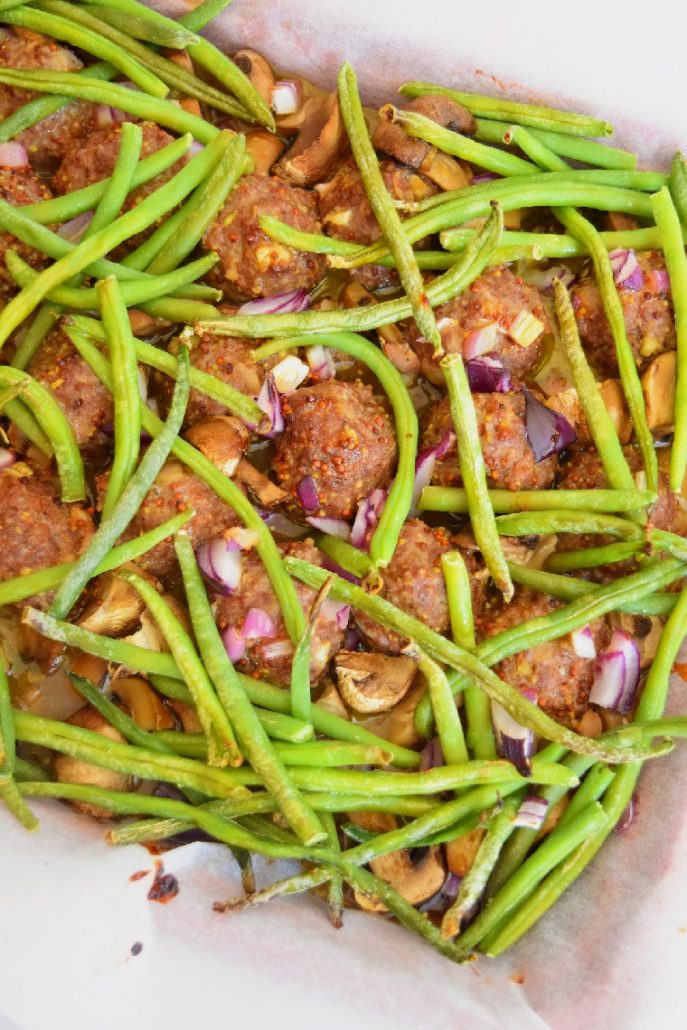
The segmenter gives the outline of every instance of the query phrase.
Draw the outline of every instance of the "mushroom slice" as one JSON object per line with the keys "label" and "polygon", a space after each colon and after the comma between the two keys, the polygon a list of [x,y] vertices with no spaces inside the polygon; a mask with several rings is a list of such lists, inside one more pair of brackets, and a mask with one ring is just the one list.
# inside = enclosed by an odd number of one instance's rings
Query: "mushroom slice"
{"label": "mushroom slice", "polygon": [[[381,347],[385,355],[402,374],[417,374],[420,370],[420,361],[416,353],[404,338],[402,333],[396,325],[391,324],[377,328],[377,333]],[[378,303],[377,298],[360,283],[355,280],[346,285],[341,294],[341,300],[344,307],[349,308],[370,306]]]}
{"label": "mushroom slice", "polygon": [[427,156],[420,167],[420,171],[434,182],[443,190],[453,190],[465,188],[472,183],[472,174],[458,161],[450,156],[433,149]]}
{"label": "mushroom slice", "polygon": [[[53,770],[57,779],[61,782],[93,786],[116,791],[131,791],[132,781],[130,776],[89,763],[65,754],[57,754],[53,760]],[[69,724],[95,732],[110,740],[121,743],[125,742],[121,734],[105,720],[103,716],[88,704],[79,710],[67,720]],[[112,813],[101,807],[81,802],[71,802],[76,809],[99,819],[112,819]]]}
{"label": "mushroom slice", "polygon": [[415,684],[395,707],[384,714],[372,717],[364,722],[364,726],[372,732],[396,745],[411,748],[419,743],[420,737],[415,726],[414,715],[419,701],[426,689],[424,681]]}
{"label": "mushroom slice", "polygon": [[[431,162],[431,155],[435,148],[423,141],[409,136],[401,126],[390,120],[385,106],[380,111],[380,121],[374,133],[372,140],[374,148],[405,165],[418,170],[427,162]],[[392,105],[387,105],[390,111]]]}
{"label": "mushroom slice", "polygon": [[[414,905],[419,905],[431,898],[440,891],[445,879],[445,872],[440,846],[434,846],[427,849],[419,861],[414,862],[409,851],[402,849],[374,859],[370,863],[371,870],[379,877],[387,882],[407,901]],[[367,812],[350,813],[351,821],[364,828],[376,832],[386,832],[398,828],[395,816],[384,813]],[[382,912],[388,910],[382,903],[356,891],[355,898],[360,907],[368,911]]]}
{"label": "mushroom slice", "polygon": [[[436,149],[424,141],[409,136],[403,128],[394,121],[394,105],[386,104],[379,111],[381,120],[374,134],[373,145],[401,163],[430,175],[443,188],[458,188],[469,183],[462,181],[457,187],[444,185],[444,181],[450,181],[448,176],[449,168],[437,155]],[[418,113],[429,118],[445,128],[466,134],[474,133],[476,126],[475,120],[466,108],[449,98],[439,95],[428,95],[416,98],[404,105],[402,109]],[[434,169],[437,179],[429,170]]]}
{"label": "mushroom slice", "polygon": [[140,618],[145,606],[139,594],[126,582],[113,572],[108,572],[98,577],[94,582],[89,592],[89,599],[84,610],[76,621],[77,625],[91,632],[112,637],[126,636],[136,631],[140,624]]}
{"label": "mushroom slice", "polygon": [[241,459],[236,470],[236,477],[259,502],[261,506],[271,509],[287,500],[288,494],[257,469],[246,459]]}
{"label": "mushroom slice", "polygon": [[603,380],[599,385],[599,392],[613,422],[621,443],[628,443],[633,431],[632,421],[628,410],[620,380],[616,379]]}
{"label": "mushroom slice", "polygon": [[472,135],[476,130],[477,125],[474,118],[467,108],[451,98],[441,94],[427,94],[415,98],[403,105],[404,109],[424,116],[434,121],[441,126],[450,130],[467,135]]}
{"label": "mushroom slice", "polygon": [[462,877],[466,875],[473,863],[485,833],[484,829],[478,827],[453,839],[445,844],[446,861],[449,871],[455,875]]}
{"label": "mushroom slice", "polygon": [[641,381],[646,407],[647,422],[649,429],[662,432],[672,429],[674,418],[674,408],[676,381],[676,351],[668,351],[656,357],[649,365],[641,377]]}
{"label": "mushroom slice", "polygon": [[327,682],[318,699],[317,704],[331,713],[346,720],[350,720],[350,716],[336,688],[332,682]]}
{"label": "mushroom slice", "polygon": [[257,130],[246,133],[246,146],[248,154],[252,157],[255,163],[254,174],[263,175],[268,175],[273,165],[283,153],[286,147],[286,143],[276,135],[263,130]]}
{"label": "mushroom slice", "polygon": [[240,420],[233,416],[212,416],[194,423],[185,433],[185,438],[195,447],[225,475],[230,477],[236,472],[243,455],[250,443],[251,433]]}
{"label": "mushroom slice", "polygon": [[298,134],[291,147],[274,167],[274,173],[299,187],[310,187],[326,178],[347,146],[347,140],[336,93],[319,97],[310,97],[303,106],[303,121]]}
{"label": "mushroom slice", "polygon": [[248,49],[241,49],[235,53],[233,58],[235,63],[239,68],[249,79],[260,95],[267,104],[271,103],[272,92],[275,82],[275,77],[269,62],[258,52]]}
{"label": "mushroom slice", "polygon": [[146,679],[140,676],[120,677],[113,683],[113,692],[127,707],[134,721],[142,728],[148,731],[174,729],[176,724],[173,716]]}
{"label": "mushroom slice", "polygon": [[385,712],[394,707],[407,693],[415,676],[416,668],[413,659],[406,655],[391,656],[373,652],[340,651],[334,659],[339,691],[345,703],[357,713],[370,715]]}

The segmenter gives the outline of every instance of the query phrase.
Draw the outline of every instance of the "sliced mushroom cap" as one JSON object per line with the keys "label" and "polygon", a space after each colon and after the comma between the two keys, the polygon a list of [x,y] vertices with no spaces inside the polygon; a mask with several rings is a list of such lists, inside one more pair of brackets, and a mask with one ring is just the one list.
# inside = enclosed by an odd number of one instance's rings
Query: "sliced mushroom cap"
{"label": "sliced mushroom cap", "polygon": [[646,407],[647,422],[649,429],[661,432],[665,432],[673,428],[676,380],[677,358],[675,351],[668,351],[654,358],[641,377],[641,381]]}
{"label": "sliced mushroom cap", "polygon": [[[404,338],[402,333],[396,325],[392,324],[378,328],[377,333],[381,347],[385,355],[402,374],[417,374],[420,370],[420,361],[416,353]],[[360,283],[354,280],[347,284],[341,294],[340,299],[344,307],[348,308],[369,306],[378,303],[377,298]]]}
{"label": "sliced mushroom cap", "polygon": [[332,682],[327,682],[318,699],[316,704],[342,719],[350,720],[350,716],[336,688]]}
{"label": "sliced mushroom cap", "polygon": [[412,658],[403,655],[391,656],[373,652],[340,651],[334,659],[339,691],[345,703],[357,713],[371,715],[388,711],[401,701],[408,691],[415,676],[416,666]]}
{"label": "sliced mushroom cap", "polygon": [[633,428],[631,419],[620,380],[616,379],[603,380],[599,385],[599,392],[617,431],[621,443],[628,443],[632,434]]}
{"label": "sliced mushroom cap", "polygon": [[159,696],[153,689],[146,679],[140,676],[120,677],[113,682],[112,693],[126,705],[133,720],[143,729],[150,731],[162,730],[175,728],[175,720],[171,713]]}
{"label": "sliced mushroom cap", "polygon": [[485,833],[484,829],[478,827],[445,844],[446,861],[449,871],[457,876],[464,877],[472,866],[476,855]]}
{"label": "sliced mushroom cap", "polygon": [[[452,159],[438,153],[434,147],[422,140],[409,136],[401,125],[394,121],[394,105],[386,104],[380,110],[380,122],[374,134],[373,145],[401,163],[419,170],[428,175],[444,189],[461,188],[471,181],[462,167]],[[465,134],[473,134],[476,127],[475,120],[467,109],[449,97],[428,95],[416,98],[403,105],[403,109],[421,114],[445,128]]]}
{"label": "sliced mushroom cap", "polygon": [[271,101],[272,90],[275,82],[275,77],[271,67],[266,58],[257,52],[249,49],[241,49],[234,54],[233,59],[235,63],[239,68],[249,79],[262,98],[269,105]]}
{"label": "sliced mushroom cap", "polygon": [[87,605],[75,623],[82,628],[98,634],[113,637],[126,636],[136,631],[140,623],[140,618],[145,606],[138,592],[114,572],[108,572],[98,577],[90,586]]}
{"label": "sliced mushroom cap", "polygon": [[170,708],[172,708],[182,725],[184,732],[191,733],[202,732],[202,727],[195,708],[181,701],[171,699],[168,703]]}
{"label": "sliced mushroom cap", "polygon": [[399,746],[406,747],[413,747],[419,743],[420,737],[415,726],[414,716],[417,705],[426,688],[425,682],[418,682],[393,709],[386,713],[366,720],[364,724],[366,728],[381,737]]}
{"label": "sliced mushroom cap", "polygon": [[424,116],[434,121],[441,126],[450,130],[468,135],[474,134],[477,126],[474,118],[467,108],[448,96],[437,94],[428,94],[414,98],[407,103],[403,105],[404,109]]}
{"label": "sliced mushroom cap", "polygon": [[255,165],[253,174],[268,175],[272,167],[286,149],[286,143],[278,136],[263,130],[254,130],[246,133],[246,146],[248,154],[253,158]]}
{"label": "sliced mushroom cap", "polygon": [[303,106],[303,121],[297,136],[292,145],[274,167],[274,173],[299,187],[310,187],[326,178],[333,169],[337,161],[347,148],[348,142],[339,107],[337,95],[333,93],[320,97],[310,97]]}
{"label": "sliced mushroom cap", "polygon": [[[100,767],[64,754],[57,754],[53,760],[53,771],[58,781],[69,783],[87,785],[115,791],[131,791],[133,782],[128,775]],[[110,740],[121,743],[125,741],[120,733],[106,721],[97,710],[88,705],[82,708],[67,720],[69,724],[90,730]],[[99,819],[108,819],[113,816],[109,811],[98,806],[82,802],[71,802],[76,809]]]}
{"label": "sliced mushroom cap", "polygon": [[64,644],[48,639],[24,623],[19,623],[17,627],[17,646],[22,658],[26,661],[36,663],[45,675],[49,675],[58,669],[61,663],[64,652]]}
{"label": "sliced mushroom cap", "polygon": [[[396,851],[372,860],[369,866],[376,875],[386,881],[407,901],[414,905],[418,905],[428,900],[440,891],[445,879],[445,870],[440,846],[429,847],[419,861],[413,862],[410,853],[405,849]],[[376,832],[386,832],[397,828],[397,821],[395,817],[386,813],[366,812],[349,813],[351,821],[364,828]],[[377,899],[371,899],[356,890],[355,897],[357,902],[364,910],[382,912],[387,908]]]}
{"label": "sliced mushroom cap", "polygon": [[227,477],[233,476],[251,440],[251,433],[239,419],[233,416],[213,416],[195,422],[184,434],[186,439],[195,447]]}
{"label": "sliced mushroom cap", "polygon": [[390,120],[390,113],[391,105],[385,105],[380,111],[380,121],[374,133],[372,140],[375,149],[411,168],[418,169],[428,160],[434,148],[424,141],[410,137],[402,126]]}
{"label": "sliced mushroom cap", "polygon": [[288,500],[288,493],[275,484],[265,475],[253,466],[251,462],[243,458],[239,463],[236,470],[236,477],[256,499],[262,507],[270,509]]}
{"label": "sliced mushroom cap", "polygon": [[452,157],[432,148],[419,170],[445,191],[461,189],[470,185],[473,177],[472,173],[467,166]]}

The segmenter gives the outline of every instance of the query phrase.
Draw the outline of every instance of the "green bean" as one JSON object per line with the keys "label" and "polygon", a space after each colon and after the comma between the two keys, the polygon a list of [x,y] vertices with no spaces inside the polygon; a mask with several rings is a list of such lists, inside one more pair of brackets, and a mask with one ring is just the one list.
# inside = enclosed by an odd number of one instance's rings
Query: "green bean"
{"label": "green bean", "polygon": [[468,755],[460,716],[445,673],[442,667],[413,645],[404,648],[404,652],[414,659],[421,674],[425,677],[442,751],[447,765],[456,765],[468,762]]}
{"label": "green bean", "polygon": [[11,702],[9,685],[3,664],[0,660],[0,801],[4,802],[8,809],[27,830],[34,830],[39,826],[38,821],[26,804],[18,791],[14,780],[15,766],[15,740],[14,719]]}
{"label": "green bean", "polygon": [[[569,511],[578,510],[597,513],[608,513],[629,511],[652,504],[658,498],[655,493],[631,487],[624,489],[555,490],[555,493],[543,490],[512,491],[503,489],[493,489],[489,491],[489,499],[495,514],[508,514],[526,511],[550,511],[554,499],[557,508]],[[467,513],[467,494],[463,488],[428,486],[423,489],[419,501],[419,510],[453,513]]]}
{"label": "green bean", "polygon": [[201,0],[203,1],[185,13],[178,20],[180,25],[193,32],[198,33],[218,15],[231,5],[234,0]]}
{"label": "green bean", "polygon": [[16,781],[34,780],[38,781],[51,779],[45,766],[37,762],[24,759],[17,757],[15,760],[15,777]]}
{"label": "green bean", "polygon": [[678,213],[683,227],[687,226],[687,165],[682,154],[678,151],[675,155],[672,163],[669,178],[669,186],[674,205]]}
{"label": "green bean", "polygon": [[99,104],[107,104],[143,120],[155,121],[160,125],[180,133],[191,132],[200,143],[209,144],[220,130],[203,119],[186,111],[167,100],[149,96],[115,83],[107,83],[75,73],[15,70],[4,68],[0,70],[0,82],[9,86],[43,93],[58,94]]}
{"label": "green bean", "polygon": [[[16,349],[11,362],[11,366],[24,371],[32,360],[48,334],[60,319],[60,310],[43,304],[36,314],[31,324],[22,337]],[[6,258],[9,251],[5,251]]]}
{"label": "green bean", "polygon": [[194,632],[202,658],[222,704],[236,730],[242,746],[251,764],[275,798],[283,815],[304,843],[313,844],[324,838],[323,830],[312,810],[296,790],[256,714],[228,657],[219,635],[188,536],[180,533],[175,540],[176,551],[181,569]]}
{"label": "green bean", "polygon": [[136,123],[126,122],[122,124],[119,140],[119,150],[113,171],[106,190],[102,193],[92,219],[86,230],[88,237],[110,224],[119,214],[132,186],[133,173],[138,163],[142,144],[142,127]]}
{"label": "green bean", "polygon": [[38,11],[28,6],[2,13],[0,20],[7,24],[22,26],[68,43],[106,61],[153,98],[164,98],[169,91],[165,83],[133,57],[104,37],[67,19],[48,13],[45,9]]}
{"label": "green bean", "polygon": [[687,562],[687,541],[681,535],[649,526],[647,529],[647,539],[650,546],[656,550],[669,554],[674,557]]}
{"label": "green bean", "polygon": [[[381,766],[388,765],[390,756],[379,748],[365,745],[326,741],[301,742],[303,743],[279,742],[272,745],[274,753],[284,767],[323,768],[335,768],[343,766]],[[182,756],[205,761],[208,753],[206,741],[202,733],[193,733],[174,731],[160,731],[153,736],[168,745],[171,749]]]}
{"label": "green bean", "polygon": [[568,824],[591,803],[600,799],[603,795],[615,776],[615,771],[597,762],[590,770],[571,798],[569,803],[557,821],[556,828],[562,828]]}
{"label": "green bean", "polygon": [[[183,511],[149,531],[127,542],[114,547],[94,570],[94,575],[100,575],[130,561],[135,560],[182,527],[194,514],[190,511]],[[0,582],[0,605],[15,604],[34,595],[45,593],[59,585],[69,571],[73,568],[74,562],[69,562]]]}
{"label": "green bean", "polygon": [[[94,208],[110,187],[112,176],[105,178],[73,192],[46,200],[23,206],[21,214],[42,225],[50,225],[67,221]],[[142,158],[132,170],[130,188],[134,189],[150,181],[183,158],[188,151],[193,138],[191,134],[187,133],[154,153]],[[63,255],[51,253],[51,257],[58,257]]]}
{"label": "green bean", "polygon": [[61,499],[66,502],[78,501],[86,497],[83,465],[74,434],[61,408],[49,390],[22,370],[0,365],[0,388],[20,386],[22,399],[29,409],[52,446],[59,472],[61,485]]}
{"label": "green bean", "polygon": [[[72,673],[68,673],[69,680],[74,689],[114,727],[128,743],[164,754],[183,754],[183,750],[177,750],[172,740],[163,739],[159,733],[151,733],[141,727],[97,687],[87,679]],[[176,736],[180,738],[186,735],[177,732]]]}
{"label": "green bean", "polygon": [[314,624],[329,591],[329,583],[325,582],[318,592],[310,608],[305,628],[294,650],[291,669],[290,684],[291,712],[294,717],[306,722],[311,722],[311,687],[310,678],[311,656],[311,643]]}
{"label": "green bean", "polygon": [[545,562],[546,571],[558,573],[563,573],[577,569],[596,568],[633,558],[643,551],[641,543],[633,541],[628,541],[595,547],[586,547],[574,550],[552,554]]}
{"label": "green bean", "polygon": [[118,28],[135,38],[159,46],[171,49],[182,50],[193,43],[199,38],[195,34],[186,29],[178,22],[170,21],[165,24],[140,17],[130,12],[126,14],[115,9],[110,5],[106,6],[99,4],[88,4],[92,12],[99,20],[105,20],[114,27]]}
{"label": "green bean", "polygon": [[[633,491],[634,478],[623,452],[614,423],[598,391],[598,385],[590,368],[581,344],[575,316],[567,289],[559,280],[554,280],[555,307],[560,329],[560,343],[566,357],[574,385],[609,484],[617,490]],[[637,504],[637,508],[644,507],[645,502]]]}
{"label": "green bean", "polygon": [[[343,880],[341,873],[334,871],[329,883],[328,894],[329,918],[334,928],[340,928],[343,924],[344,899]],[[340,845],[336,822],[331,813],[322,813],[322,819],[327,832],[328,847],[333,851],[340,855]]]}
{"label": "green bean", "polygon": [[[502,244],[512,247],[536,247],[541,253],[541,258],[552,259],[586,256],[588,252],[583,243],[568,234],[506,231],[501,236]],[[660,246],[660,235],[658,228],[654,227],[612,232],[608,231],[599,233],[600,238],[607,250],[611,251],[618,249],[651,250]],[[441,235],[441,244],[451,251],[460,251],[474,236],[477,230],[470,228],[447,229]],[[260,219],[261,223],[269,220],[269,216]],[[419,260],[423,252],[418,252]],[[317,234],[301,234],[307,236]]]}
{"label": "green bean", "polygon": [[[213,902],[213,912],[236,912],[255,905],[263,904],[277,897],[284,897],[309,891],[329,881],[333,884],[335,880],[343,882],[341,874],[329,867],[315,867],[307,871],[275,882],[261,889],[245,894],[237,899],[225,902]],[[342,907],[334,909],[330,901],[330,919],[336,927],[342,926],[341,919]],[[337,911],[338,921],[334,922],[334,911]],[[331,847],[332,838],[328,840]]]}
{"label": "green bean", "polygon": [[163,430],[148,448],[137,469],[125,487],[109,518],[101,523],[85,550],[62,582],[50,607],[50,614],[56,618],[66,617],[94,572],[134,517],[144,497],[168,456],[172,445],[180,430],[184,416],[189,392],[188,373],[188,353],[184,352],[179,361],[179,377],[177,381],[167,421]]}
{"label": "green bean", "polygon": [[[368,615],[375,621],[409,638],[434,658],[458,670],[478,685],[493,700],[497,701],[519,722],[545,738],[577,753],[588,754],[611,764],[629,762],[670,751],[670,745],[661,745],[655,750],[643,750],[641,755],[623,747],[609,746],[579,735],[561,726],[524,698],[518,690],[505,683],[486,666],[485,660],[496,662],[507,653],[513,653],[548,639],[553,639],[589,622],[599,610],[610,610],[620,594],[636,588],[641,583],[649,589],[679,577],[683,568],[679,562],[664,562],[661,570],[649,565],[639,573],[611,586],[590,592],[589,598],[546,616],[506,631],[486,642],[482,657],[465,651],[379,596],[374,596],[323,569],[289,556],[284,562],[288,571],[311,587],[319,587],[328,575],[332,575],[331,597],[349,604]],[[513,652],[506,651],[512,645]]]}
{"label": "green bean", "polygon": [[489,501],[485,465],[480,442],[474,405],[461,354],[450,354],[442,359],[441,364],[448,391],[452,419],[457,439],[459,465],[468,501],[468,507],[472,529],[486,565],[493,579],[507,602],[513,597],[513,588],[499,537],[499,532],[493,510]]}
{"label": "green bean", "polygon": [[671,288],[677,340],[677,372],[674,407],[674,435],[670,458],[670,487],[676,494],[681,491],[687,468],[687,261],[679,216],[668,189],[665,187],[651,198],[655,220],[662,236],[662,245]]}
{"label": "green bean", "polygon": [[370,205],[394,260],[403,289],[410,302],[414,318],[420,334],[432,344],[435,354],[441,353],[442,345],[433,312],[426,296],[422,276],[417,266],[411,244],[404,234],[399,215],[384,182],[375,152],[370,139],[358,91],[355,73],[348,63],[344,62],[338,74],[338,90],[341,115],[347,131],[352,152]]}
{"label": "green bean", "polygon": [[400,87],[399,92],[406,97],[415,97],[425,95],[445,95],[466,107],[474,115],[484,115],[493,120],[532,126],[542,129],[577,136],[607,136],[612,134],[612,128],[608,123],[585,115],[559,110],[544,106],[527,104],[505,99],[458,91],[422,82],[411,82]]}
{"label": "green bean", "polygon": [[[623,150],[577,136],[567,136],[561,132],[552,132],[547,129],[536,129],[530,125],[529,133],[544,144],[555,154],[602,168],[632,171],[637,167],[637,155],[627,150]],[[474,138],[487,143],[501,143],[503,139],[503,121],[512,121],[509,117],[500,122],[492,121],[482,118],[476,118],[477,126]]]}
{"label": "green bean", "polygon": [[543,535],[549,533],[577,533],[604,534],[623,539],[641,540],[643,536],[642,528],[629,520],[614,516],[574,510],[548,510],[501,515],[496,518],[496,525],[500,534],[511,536]]}
{"label": "green bean", "polygon": [[372,564],[368,555],[344,540],[320,532],[316,537],[317,548],[325,553],[346,571],[354,575],[359,579],[363,579],[372,569]]}
{"label": "green bean", "polygon": [[292,743],[304,743],[314,738],[314,728],[311,724],[295,719],[289,715],[272,712],[265,709],[255,708],[257,716],[268,737],[274,740],[280,740]]}
{"label": "green bean", "polygon": [[[561,600],[572,601],[588,593],[589,585],[586,581],[532,568],[528,566],[509,563],[509,568],[513,582]],[[658,615],[664,616],[671,612],[675,602],[675,594],[656,594],[646,596],[641,600],[635,602],[631,601],[618,606],[617,610],[635,614]],[[687,561],[687,547],[683,558]]]}
{"label": "green bean", "polygon": [[101,281],[96,286],[103,324],[108,340],[113,372],[114,426],[114,456],[102,509],[102,520],[106,521],[112,514],[114,508],[136,468],[140,449],[140,413],[141,401],[137,364],[128,312],[117,280],[112,277]]}
{"label": "green bean", "polygon": [[459,133],[443,127],[436,122],[417,112],[397,108],[387,103],[381,110],[382,118],[401,125],[410,136],[424,141],[443,152],[495,173],[506,176],[533,173],[536,169],[536,165],[500,149],[487,146]]}
{"label": "green bean", "polygon": [[[37,420],[20,397],[21,392],[20,388],[16,397],[4,401],[1,406],[3,412],[17,427],[29,441],[48,457],[53,457],[53,447],[48,437],[41,428]],[[16,387],[12,387],[12,393]]]}

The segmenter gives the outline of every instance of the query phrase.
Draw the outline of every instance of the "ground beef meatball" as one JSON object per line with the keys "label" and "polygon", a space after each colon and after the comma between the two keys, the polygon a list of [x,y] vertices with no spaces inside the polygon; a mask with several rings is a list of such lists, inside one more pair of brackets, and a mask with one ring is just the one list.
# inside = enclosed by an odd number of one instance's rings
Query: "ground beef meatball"
{"label": "ground beef meatball", "polygon": [[258,226],[259,216],[270,215],[299,230],[320,233],[315,194],[289,185],[279,178],[252,174],[243,178],[231,193],[222,210],[204,236],[204,248],[216,253],[221,259],[208,277],[231,300],[244,300],[251,297],[265,297],[300,288],[311,290],[325,274],[327,265],[325,256],[297,251],[271,240]]}
{"label": "ground beef meatball", "polygon": [[[525,419],[526,401],[521,389],[506,393],[473,394],[481,446],[486,468],[489,487],[517,490],[546,489],[552,485],[557,465],[557,456],[553,455],[537,462],[527,437]],[[422,449],[435,447],[453,428],[448,397],[444,398],[427,410],[424,420],[421,444]],[[454,486],[462,484],[455,443],[435,466],[432,481],[436,485]]]}
{"label": "ground beef meatball", "polygon": [[[222,531],[238,524],[239,520],[232,508],[226,504],[200,479],[189,471],[177,460],[171,459],[166,462],[121,540],[130,540],[154,528],[184,510],[191,509],[196,513],[185,528],[189,533],[195,547],[208,540],[220,535]],[[176,581],[178,577],[176,557],[172,538],[168,538],[137,560],[144,569],[165,582]],[[104,498],[109,474],[102,474],[97,481],[99,505]]]}
{"label": "ground beef meatball", "polygon": [[[26,147],[32,165],[43,170],[51,170],[78,138],[85,134],[92,123],[95,106],[85,101],[74,101],[21,133],[15,138]],[[72,51],[57,44],[52,40],[36,34],[30,38],[10,35],[0,42],[0,67],[18,69],[40,69],[61,72],[77,72],[83,67],[82,63]],[[5,85],[0,85],[0,120],[6,119],[12,113],[23,106],[38,94]]]}
{"label": "ground beef meatball", "polygon": [[[315,385],[301,388],[284,397],[283,407],[286,423],[285,431],[277,438],[272,466],[280,486],[290,494],[294,508],[310,516],[352,518],[359,502],[373,490],[388,485],[396,460],[396,444],[393,423],[369,385],[332,379]],[[317,507],[307,508],[307,495],[314,490],[319,503]],[[299,490],[303,480],[311,481]]]}
{"label": "ground beef meatball", "polygon": [[[0,197],[12,206],[16,208],[51,198],[50,192],[36,177],[31,170],[11,170],[0,167]],[[5,254],[8,248],[14,249],[23,260],[29,263],[35,268],[41,268],[45,263],[45,258],[35,250],[8,233],[0,232],[0,297],[7,297],[17,292],[18,288],[9,274],[5,262]]]}
{"label": "ground beef meatball", "polygon": [[[486,269],[469,287],[452,300],[436,308],[435,313],[444,348],[447,353],[462,352],[466,358],[474,356],[469,349],[478,332],[492,326],[496,327],[490,352],[497,354],[512,376],[521,379],[533,374],[543,359],[546,345],[545,336],[549,328],[548,321],[539,291],[502,265]],[[432,382],[443,384],[443,373],[434,359],[432,346],[421,338],[414,323],[409,324],[408,339],[420,358],[423,372]],[[541,333],[527,346],[523,346],[507,335],[522,312],[535,317],[542,325]]]}
{"label": "ground beef meatball", "polygon": [[[500,662],[494,670],[505,682],[521,691],[535,690],[537,704],[555,720],[573,728],[586,710],[594,675],[595,659],[579,657],[573,648],[571,637],[567,636],[527,649]],[[486,609],[477,621],[478,634],[483,638],[493,636],[533,618],[548,615],[563,603],[532,591],[518,588],[512,601],[508,605],[499,600],[494,607]],[[597,652],[607,645],[610,632],[605,620],[597,620],[590,624]]]}
{"label": "ground beef meatball", "polygon": [[[0,534],[4,543],[0,553],[0,582],[35,571],[74,560],[83,550],[93,532],[93,521],[84,507],[78,504],[62,504],[59,499],[59,486],[44,472],[34,471],[29,465],[20,462],[0,472]],[[46,594],[25,602],[47,608],[53,595]]]}
{"label": "ground beef meatball", "polygon": [[[459,550],[451,534],[443,527],[431,528],[419,519],[413,519],[403,526],[394,556],[388,566],[381,571],[383,586],[379,595],[439,633],[445,633],[449,627],[449,613],[444,576],[441,565],[441,555],[451,550]],[[377,624],[364,613],[355,612],[356,624],[365,641],[379,651],[395,654],[401,650],[404,640],[398,635]],[[472,604],[475,614],[479,613],[484,602],[486,577],[480,574],[483,567],[480,560],[472,553],[461,550],[471,577]]]}
{"label": "ground beef meatball", "polygon": [[27,369],[32,376],[50,391],[63,410],[75,435],[79,449],[91,456],[96,453],[111,446],[114,420],[114,407],[111,393],[100,381],[78,352],[62,329],[58,328],[49,334]]}
{"label": "ground beef meatball", "polygon": [[[619,287],[619,291],[629,341],[638,366],[643,369],[656,354],[676,348],[675,326],[669,288],[665,274],[665,264],[656,252],[637,253],[637,259],[644,276],[643,286],[636,290]],[[591,365],[601,378],[617,376],[618,370],[614,341],[603,307],[598,287],[594,279],[590,278],[581,281],[572,291],[572,299],[581,339]]]}
{"label": "ground beef meatball", "polygon": [[[230,628],[241,637],[246,616],[251,609],[258,609],[267,616],[272,625],[269,634],[245,641],[245,650],[238,664],[243,671],[257,678],[263,678],[286,688],[290,683],[293,647],[286,630],[277,599],[262,561],[254,551],[243,554],[241,581],[238,588],[232,596],[215,597],[217,623],[223,634]],[[342,644],[345,621],[345,607],[328,599],[323,603],[314,625],[311,644],[311,683],[316,684],[331,659]],[[321,555],[309,538],[279,546],[282,555],[295,557],[316,565],[321,565]],[[317,592],[296,580],[295,585],[301,606],[307,619]]]}
{"label": "ground beef meatball", "polygon": [[[320,219],[325,232],[333,238],[367,245],[381,237],[380,227],[369,203],[361,178],[354,161],[350,158],[329,181],[318,186]],[[437,192],[436,186],[414,170],[399,165],[392,161],[381,161],[380,167],[387,190],[394,199],[409,202],[419,201]],[[399,281],[396,272],[379,265],[369,265],[352,271],[352,275],[361,281],[371,290]]]}

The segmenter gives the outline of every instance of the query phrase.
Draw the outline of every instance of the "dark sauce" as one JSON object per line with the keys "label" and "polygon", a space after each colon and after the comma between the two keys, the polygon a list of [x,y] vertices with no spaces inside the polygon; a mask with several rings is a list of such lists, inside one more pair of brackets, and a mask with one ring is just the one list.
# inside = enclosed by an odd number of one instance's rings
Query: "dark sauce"
{"label": "dark sauce", "polygon": [[164,873],[164,867],[161,861],[155,863],[156,868],[154,880],[147,896],[148,900],[166,904],[179,894],[179,883],[175,876],[169,873]]}

